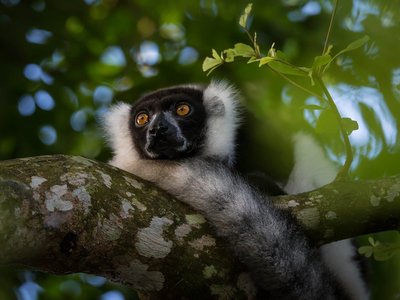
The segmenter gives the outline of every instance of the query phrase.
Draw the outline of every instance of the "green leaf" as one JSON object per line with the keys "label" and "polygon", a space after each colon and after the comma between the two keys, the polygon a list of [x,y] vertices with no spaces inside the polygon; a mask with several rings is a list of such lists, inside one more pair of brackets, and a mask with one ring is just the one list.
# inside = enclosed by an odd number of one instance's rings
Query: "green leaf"
{"label": "green leaf", "polygon": [[337,54],[338,55],[340,55],[346,52],[351,51],[357,49],[361,47],[370,40],[369,36],[365,35],[365,36],[361,38],[356,40],[351,43],[344,49]]}
{"label": "green leaf", "polygon": [[369,36],[365,35],[365,36],[361,38],[356,40],[351,43],[344,49],[337,53],[332,59],[330,63],[336,59],[339,56],[345,53],[356,49],[361,47],[362,46],[370,40]]}
{"label": "green leaf", "polygon": [[374,251],[372,246],[363,246],[358,249],[358,253],[361,255],[363,255],[367,257],[371,257]]}
{"label": "green leaf", "polygon": [[208,57],[205,58],[202,65],[202,69],[204,72],[208,71],[207,76],[214,70],[222,64],[223,64],[224,60],[218,54],[215,49],[212,49],[212,58]]}
{"label": "green leaf", "polygon": [[307,77],[308,73],[304,71],[300,68],[292,65],[290,63],[275,59],[274,61],[270,61],[268,64],[272,69],[282,74],[299,76]]}
{"label": "green leaf", "polygon": [[250,57],[250,58],[247,63],[250,64],[248,63],[252,63],[260,61],[260,59],[255,56],[254,56]]}
{"label": "green leaf", "polygon": [[274,57],[275,58],[277,56],[275,47],[275,43],[273,43],[270,48],[268,52],[268,56],[270,57]]}
{"label": "green leaf", "polygon": [[235,44],[234,48],[227,49],[222,52],[225,56],[224,62],[233,62],[235,57],[239,56],[242,57],[248,57],[250,58],[256,56],[254,49],[250,46],[246,44],[240,43],[236,43],[238,44]]}
{"label": "green leaf", "polygon": [[225,62],[233,62],[236,55],[236,53],[234,49],[230,48],[231,49],[227,49],[222,52],[225,54],[225,59],[224,57]]}
{"label": "green leaf", "polygon": [[373,246],[375,247],[379,245],[380,244],[379,241],[375,241],[373,237],[371,236],[368,237],[368,242]]}
{"label": "green leaf", "polygon": [[354,131],[359,129],[359,125],[358,125],[357,121],[353,120],[350,118],[345,117],[343,118],[342,119],[342,123],[348,135],[349,135]]}
{"label": "green leaf", "polygon": [[317,70],[317,69],[330,63],[332,59],[331,55],[327,54],[320,56],[316,56],[314,59],[314,60],[312,68],[313,71]]}
{"label": "green leaf", "polygon": [[259,60],[259,67],[261,67],[263,65],[270,63],[272,61],[276,60],[275,58],[267,56],[268,57],[264,57]]}
{"label": "green leaf", "polygon": [[250,46],[246,44],[242,43],[238,43],[234,45],[234,50],[236,54],[236,56],[249,57],[255,56],[255,52],[253,48]]}
{"label": "green leaf", "polygon": [[[345,53],[356,49],[361,47],[362,46],[371,39],[366,34],[365,36],[361,38],[356,40],[351,43],[344,49],[337,53],[329,62],[325,67],[323,71],[324,72],[335,59],[339,56]],[[329,49],[328,47],[327,55],[330,51],[331,49],[331,45]]]}
{"label": "green leaf", "polygon": [[246,7],[244,13],[240,16],[239,23],[240,26],[246,29],[247,28],[246,26],[248,17],[251,12],[252,8],[252,3],[249,3]]}

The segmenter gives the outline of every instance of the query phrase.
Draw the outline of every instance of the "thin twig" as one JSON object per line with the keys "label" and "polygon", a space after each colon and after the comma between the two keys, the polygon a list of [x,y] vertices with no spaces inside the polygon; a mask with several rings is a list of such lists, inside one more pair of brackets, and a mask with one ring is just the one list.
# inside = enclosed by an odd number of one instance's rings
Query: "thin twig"
{"label": "thin twig", "polygon": [[334,0],[334,5],[330,20],[328,30],[326,36],[323,50],[322,55],[324,55],[327,49],[330,35],[333,23],[334,17],[335,17],[337,8],[338,0]]}
{"label": "thin twig", "polygon": [[313,76],[323,91],[328,100],[329,105],[333,110],[339,125],[339,127],[345,146],[346,158],[345,162],[343,166],[336,176],[335,180],[339,180],[345,178],[347,175],[353,160],[353,156],[352,147],[350,142],[349,137],[343,123],[342,118],[335,103],[326,86],[321,77],[317,75]]}
{"label": "thin twig", "polygon": [[315,97],[323,101],[323,102],[327,102],[327,100],[323,97],[304,87],[294,81],[285,75],[275,70],[268,66],[271,70],[280,76],[288,82],[294,86]]}

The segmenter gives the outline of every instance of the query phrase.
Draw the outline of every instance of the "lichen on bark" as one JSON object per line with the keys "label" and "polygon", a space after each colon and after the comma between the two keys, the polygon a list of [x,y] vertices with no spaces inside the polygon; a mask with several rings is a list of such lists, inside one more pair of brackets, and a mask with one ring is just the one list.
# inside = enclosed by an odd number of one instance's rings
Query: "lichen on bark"
{"label": "lichen on bark", "polygon": [[[251,298],[255,290],[245,270],[233,257],[223,241],[217,238],[203,216],[151,184],[123,171],[106,164],[79,157],[57,155],[18,159],[0,162],[0,264],[14,264],[58,274],[84,272],[100,275],[142,291],[149,298],[177,299],[182,298],[198,299],[221,298]],[[303,227],[305,232],[311,239],[320,244],[339,239],[382,230],[398,229],[400,224],[400,175],[377,180],[365,181],[338,181],[311,192],[270,198],[277,206],[290,211]]]}

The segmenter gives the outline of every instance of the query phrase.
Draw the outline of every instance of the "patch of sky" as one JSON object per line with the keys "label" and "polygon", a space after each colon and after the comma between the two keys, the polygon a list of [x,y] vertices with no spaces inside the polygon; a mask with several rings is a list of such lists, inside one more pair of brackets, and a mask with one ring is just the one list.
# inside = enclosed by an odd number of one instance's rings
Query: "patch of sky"
{"label": "patch of sky", "polygon": [[83,131],[81,130],[85,129],[87,122],[87,113],[86,109],[82,109],[73,113],[70,118],[70,124],[73,129],[74,130],[78,132]]}
{"label": "patch of sky", "polygon": [[90,274],[85,274],[81,273],[80,276],[81,280],[82,280],[88,283],[93,286],[98,287],[103,286],[107,281],[104,277],[92,275]]}
{"label": "patch of sky", "polygon": [[49,75],[45,72],[43,70],[39,65],[35,64],[30,64],[26,65],[23,72],[25,77],[30,80],[33,81],[40,81],[40,80],[49,85],[53,84],[54,79]]}
{"label": "patch of sky", "polygon": [[180,53],[178,61],[180,65],[188,65],[192,64],[197,61],[197,60],[199,56],[198,52],[195,48],[191,47],[188,46],[188,47],[183,48]]}
{"label": "patch of sky", "polygon": [[48,111],[52,110],[55,106],[55,103],[52,97],[47,91],[43,90],[38,90],[35,94],[35,101],[38,107],[42,109],[43,110]]}
{"label": "patch of sky", "polygon": [[48,40],[53,34],[49,31],[41,29],[33,28],[27,31],[26,36],[25,36],[27,41],[34,44],[45,44]]}
{"label": "patch of sky", "polygon": [[35,113],[36,107],[34,98],[30,95],[26,95],[28,94],[21,96],[18,102],[18,109],[19,113],[23,116],[29,116]]}
{"label": "patch of sky", "polygon": [[57,134],[56,130],[53,126],[49,125],[45,125],[41,127],[39,131],[39,138],[43,144],[47,145],[51,145],[55,143],[57,140]]}
{"label": "patch of sky", "polygon": [[147,65],[151,66],[157,64],[161,58],[161,57],[158,45],[154,42],[150,41],[144,41],[140,46],[139,51],[136,53],[135,58],[136,62],[140,65]]}
{"label": "patch of sky", "polygon": [[[383,140],[388,147],[396,145],[397,127],[397,123],[386,104],[381,93],[377,89],[369,87],[355,87],[344,83],[328,88],[337,106],[342,117],[347,117],[353,119],[358,123],[359,129],[352,132],[349,138],[354,149],[355,159],[355,165],[358,160],[361,154],[371,159],[379,155],[383,148]],[[373,113],[375,121],[382,131],[383,135],[382,137],[371,135],[370,125],[361,111],[362,106],[367,107]],[[320,110],[305,110],[304,115],[306,119],[311,125],[315,126],[320,114]],[[311,96],[306,102],[312,104],[320,105],[319,100]],[[336,160],[341,161],[345,158],[336,156]],[[334,158],[333,152],[329,157]]]}
{"label": "patch of sky", "polygon": [[125,299],[122,293],[118,291],[109,291],[105,293],[100,297],[100,300],[123,300]]}
{"label": "patch of sky", "polygon": [[353,0],[352,11],[350,16],[344,19],[343,24],[346,28],[354,32],[360,32],[364,31],[364,27],[363,22],[369,15],[373,15],[378,16],[380,13],[378,6],[370,1],[357,0]]}
{"label": "patch of sky", "polygon": [[97,87],[96,87],[93,93],[93,102],[98,105],[109,105],[112,101],[114,95],[113,91],[110,87],[104,86],[99,86]]}
{"label": "patch of sky", "polygon": [[107,65],[117,66],[122,67],[126,65],[126,61],[125,56],[121,48],[117,46],[110,46],[105,50],[101,56],[101,62]]}
{"label": "patch of sky", "polygon": [[288,15],[289,20],[293,22],[299,22],[304,20],[311,16],[313,16],[317,15],[321,13],[321,6],[319,2],[317,1],[308,1],[304,6],[299,9],[289,12]]}

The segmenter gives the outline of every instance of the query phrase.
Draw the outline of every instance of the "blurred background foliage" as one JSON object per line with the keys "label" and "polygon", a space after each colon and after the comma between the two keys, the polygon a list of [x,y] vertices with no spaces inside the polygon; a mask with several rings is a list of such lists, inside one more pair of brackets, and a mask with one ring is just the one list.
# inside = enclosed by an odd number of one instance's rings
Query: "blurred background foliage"
{"label": "blurred background foliage", "polygon": [[[248,1],[212,0],[183,1],[129,0],[0,0],[0,77],[0,159],[59,153],[78,155],[105,161],[110,157],[99,128],[99,119],[112,101],[133,101],[145,92],[170,85],[192,82],[206,82],[210,81],[201,70],[202,59],[211,54],[211,48],[220,50],[232,47],[234,43],[248,41],[237,21]],[[330,42],[335,53],[347,46],[351,42],[367,34],[371,39],[363,48],[343,55],[331,68],[324,78],[343,116],[356,120],[360,128],[349,136],[354,148],[355,158],[351,171],[352,178],[376,178],[400,173],[399,117],[400,113],[400,0],[353,0],[339,2]],[[303,108],[311,104],[323,105],[319,100],[288,84],[267,69],[251,64],[225,64],[213,73],[213,77],[227,79],[236,84],[243,94],[243,100],[248,116],[239,141],[239,166],[246,172],[264,172],[276,180],[284,181],[292,165],[290,139],[292,133],[301,130],[311,132],[322,142],[329,157],[339,165],[344,162],[344,152],[336,124],[329,110],[312,110]],[[296,65],[311,66],[314,56],[321,54],[332,8],[332,1],[271,0],[267,1],[253,1],[253,15],[250,19],[251,31],[256,31],[262,52],[266,53],[273,42]],[[127,289],[108,284],[102,278],[86,275],[53,276],[27,271],[2,268],[0,272],[0,299],[134,299],[134,294]],[[372,268],[373,294],[375,299],[398,299],[400,295],[400,258],[398,254],[384,262],[371,262]],[[399,241],[399,234],[394,232],[376,236],[377,240]]]}

